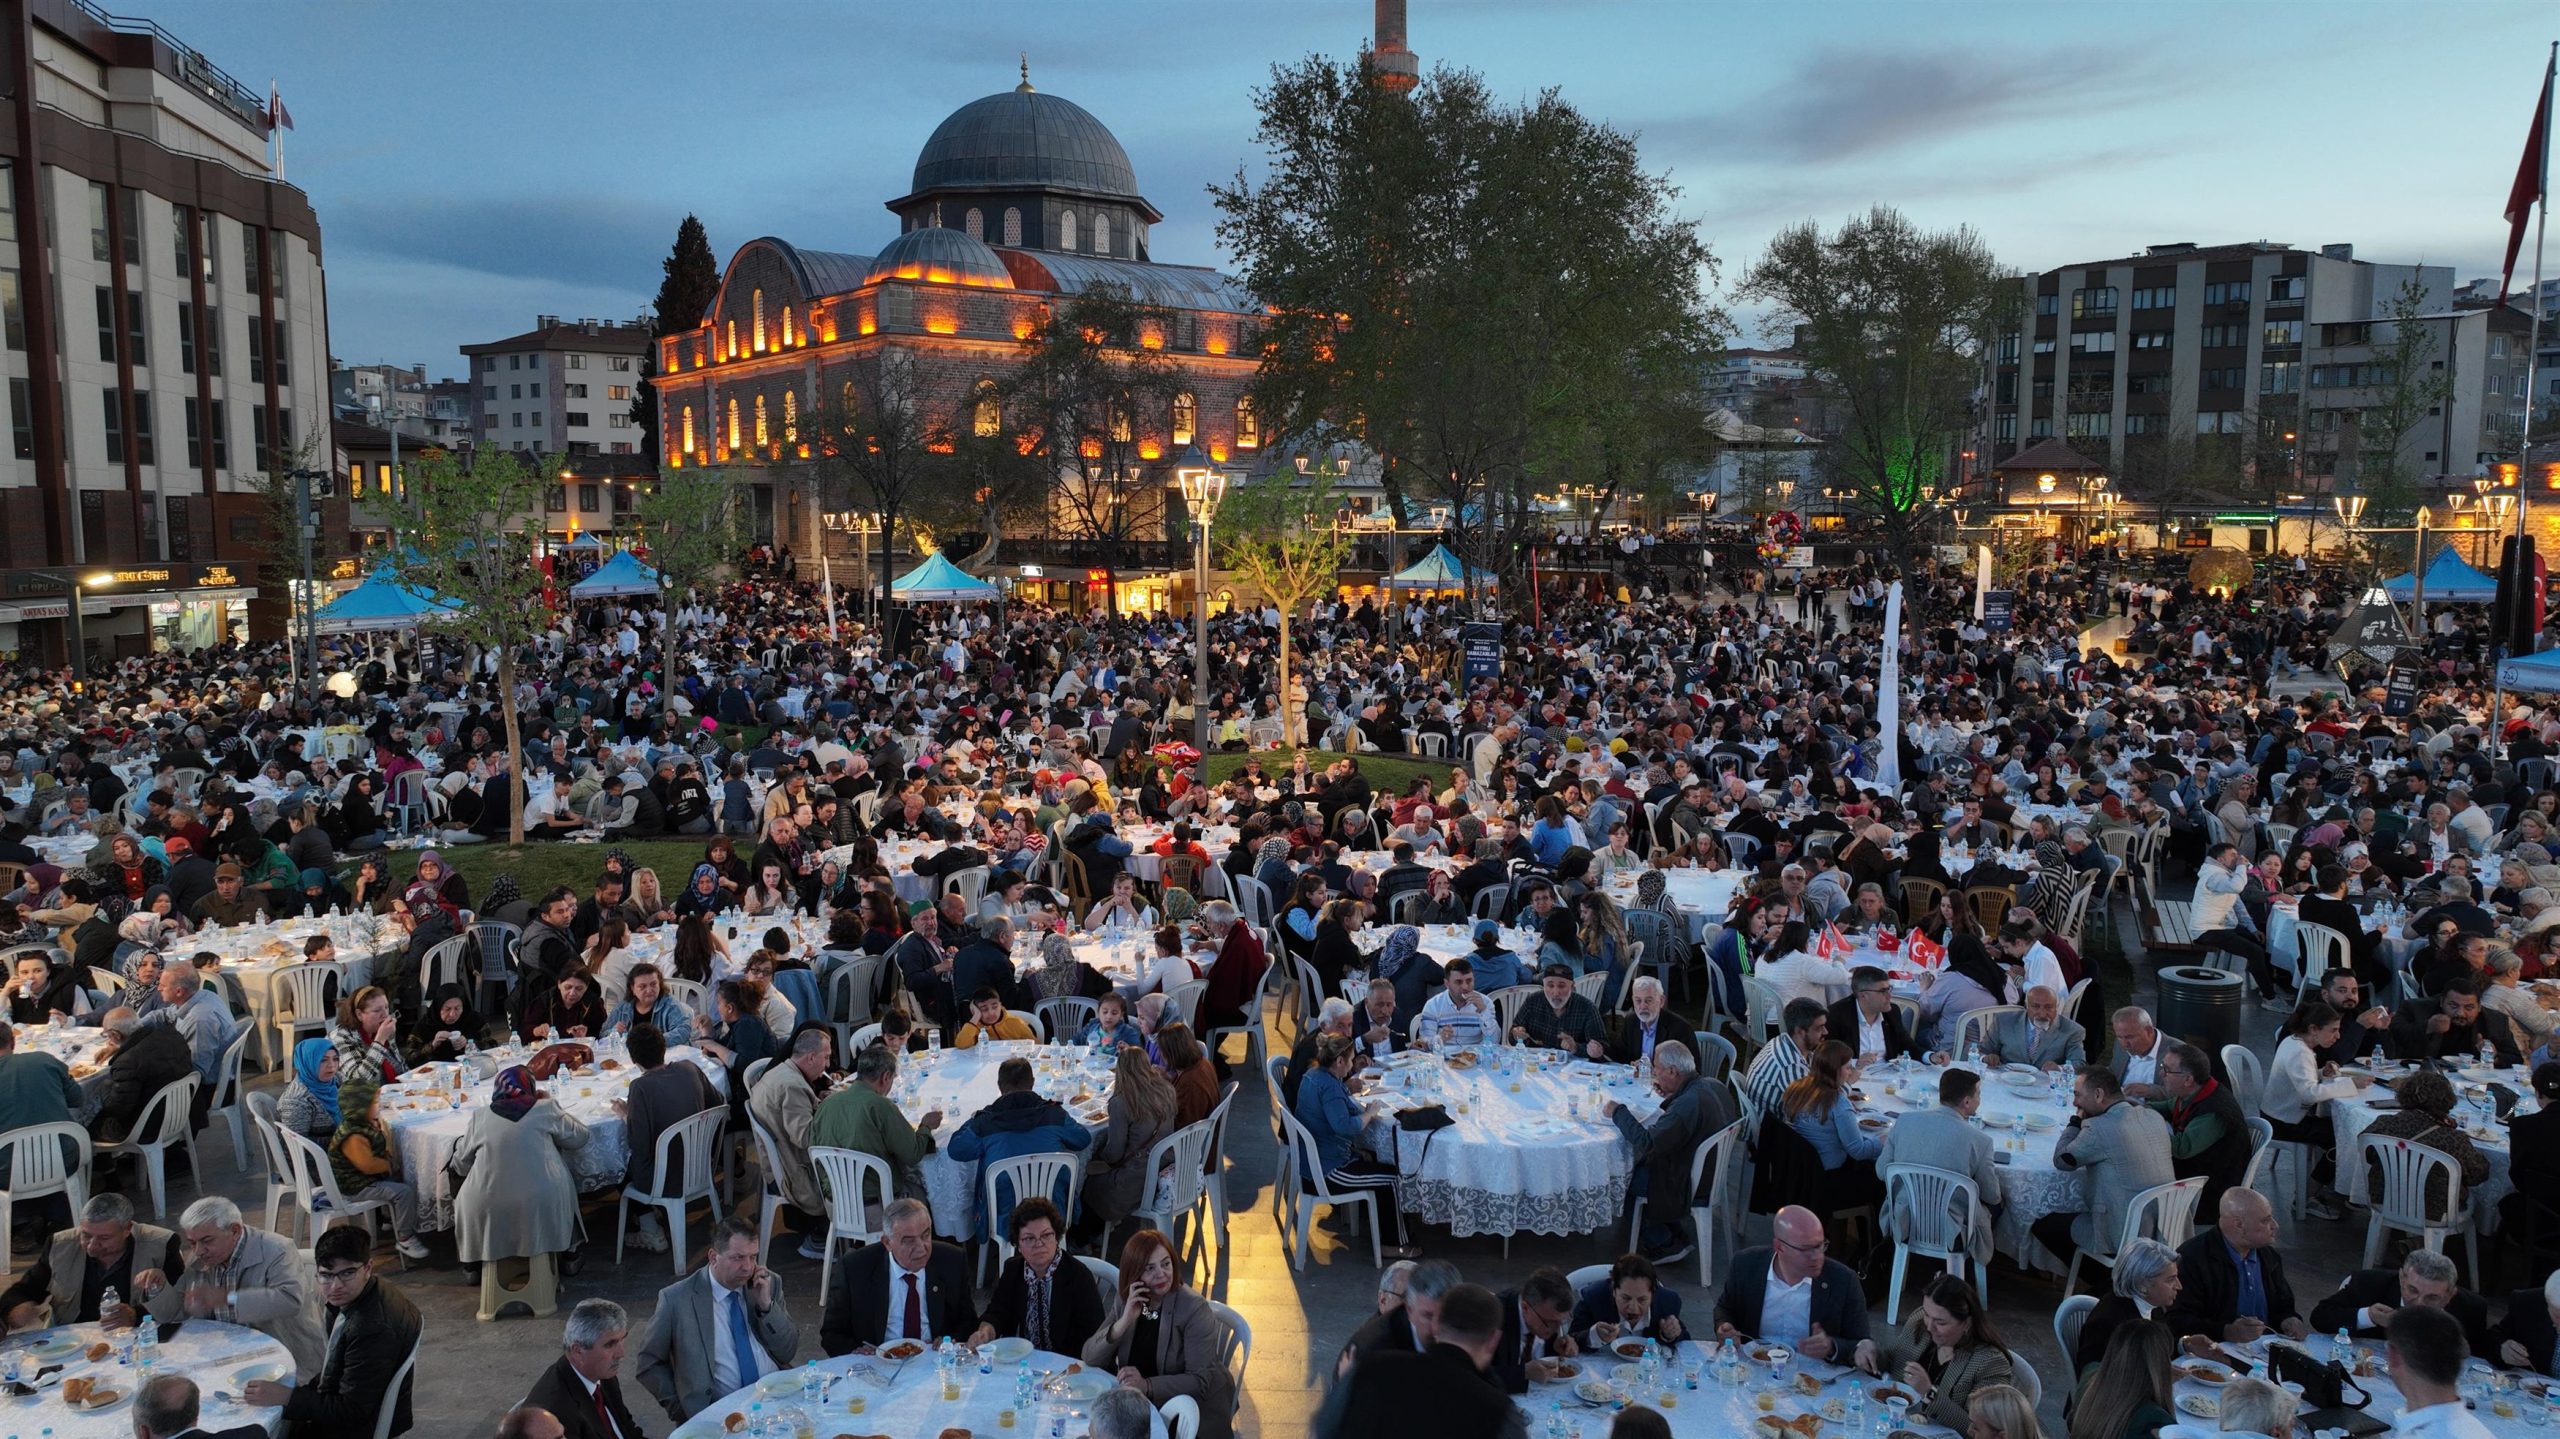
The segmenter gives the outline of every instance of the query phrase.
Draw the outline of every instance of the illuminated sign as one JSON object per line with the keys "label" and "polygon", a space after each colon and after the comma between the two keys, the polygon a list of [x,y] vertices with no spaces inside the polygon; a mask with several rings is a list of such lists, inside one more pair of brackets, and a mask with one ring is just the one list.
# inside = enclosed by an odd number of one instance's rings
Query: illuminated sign
{"label": "illuminated sign", "polygon": [[358,577],[359,569],[356,560],[352,558],[342,558],[333,563],[329,576],[332,581],[350,580]]}
{"label": "illuminated sign", "polygon": [[[150,569],[121,569],[106,572],[106,580],[119,584],[166,583],[171,579],[171,571],[164,568]],[[92,583],[99,582],[93,577]],[[226,579],[223,583],[231,583]]]}
{"label": "illuminated sign", "polygon": [[1045,573],[1044,568],[1038,565],[1025,564],[1020,567],[1020,577],[1036,579],[1044,577]]}
{"label": "illuminated sign", "polygon": [[239,581],[227,565],[209,564],[203,566],[195,581],[199,587],[227,587],[237,585]]}
{"label": "illuminated sign", "polygon": [[1108,582],[1108,570],[1101,568],[1089,568],[1086,572],[1086,582],[1089,588],[1101,588],[1106,586]]}

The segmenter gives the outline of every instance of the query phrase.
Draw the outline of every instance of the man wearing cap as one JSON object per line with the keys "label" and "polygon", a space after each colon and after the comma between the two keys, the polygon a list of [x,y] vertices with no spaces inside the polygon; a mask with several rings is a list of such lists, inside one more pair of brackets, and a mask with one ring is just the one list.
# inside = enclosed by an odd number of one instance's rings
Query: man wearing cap
{"label": "man wearing cap", "polygon": [[230,926],[255,922],[261,916],[262,908],[257,898],[245,888],[243,871],[238,863],[226,860],[214,869],[214,892],[199,899],[191,911],[192,917],[203,923]]}
{"label": "man wearing cap", "polygon": [[164,841],[164,850],[167,856],[168,870],[165,882],[170,891],[175,909],[181,914],[194,915],[198,903],[216,891],[216,865],[197,852],[194,843],[184,835],[171,834]]}

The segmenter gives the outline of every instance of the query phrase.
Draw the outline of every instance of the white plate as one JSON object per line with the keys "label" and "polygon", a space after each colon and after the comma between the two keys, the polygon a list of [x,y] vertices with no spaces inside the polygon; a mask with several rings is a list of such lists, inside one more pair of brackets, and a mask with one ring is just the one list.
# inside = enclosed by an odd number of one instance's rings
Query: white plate
{"label": "white plate", "polygon": [[2187,1394],[2178,1396],[2176,1405],[2184,1412],[2197,1417],[2219,1417],[2219,1402],[2214,1397],[2206,1395]]}
{"label": "white plate", "polygon": [[282,1366],[271,1363],[248,1365],[234,1372],[231,1382],[235,1391],[241,1386],[251,1382],[262,1381],[283,1383],[289,1381],[289,1371]]}
{"label": "white plate", "polygon": [[2031,1131],[2042,1132],[2054,1130],[2059,1127],[2059,1121],[2050,1115],[2030,1114],[2024,1119],[2025,1127]]}
{"label": "white plate", "polygon": [[1114,1376],[1089,1368],[1080,1373],[1062,1376],[1059,1381],[1070,1396],[1078,1402],[1090,1402],[1113,1388],[1118,1383]]}
{"label": "white plate", "polygon": [[1020,1362],[1033,1352],[1033,1346],[1029,1340],[1019,1337],[1004,1337],[989,1342],[985,1347],[985,1352],[993,1362],[1001,1364],[1014,1364]]}
{"label": "white plate", "polygon": [[2047,1082],[2045,1077],[2040,1072],[2021,1074],[2014,1071],[2004,1071],[1999,1078],[1999,1082],[2005,1086],[2021,1092],[2042,1088]]}

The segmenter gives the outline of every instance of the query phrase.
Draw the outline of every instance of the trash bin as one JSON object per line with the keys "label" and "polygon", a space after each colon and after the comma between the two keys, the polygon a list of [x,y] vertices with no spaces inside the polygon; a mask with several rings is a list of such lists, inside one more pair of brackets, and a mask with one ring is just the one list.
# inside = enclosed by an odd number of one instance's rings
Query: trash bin
{"label": "trash bin", "polygon": [[2171,966],[2158,971],[2157,980],[2160,996],[2156,1021],[2159,1029],[2170,1037],[2198,1046],[2209,1056],[2218,1057],[2223,1046],[2238,1042],[2246,987],[2242,974],[2203,966]]}

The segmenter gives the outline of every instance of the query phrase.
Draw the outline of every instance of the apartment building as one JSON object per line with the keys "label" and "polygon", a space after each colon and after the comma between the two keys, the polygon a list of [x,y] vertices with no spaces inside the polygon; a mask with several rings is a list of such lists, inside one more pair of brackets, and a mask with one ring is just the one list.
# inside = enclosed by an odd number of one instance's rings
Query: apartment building
{"label": "apartment building", "polygon": [[652,343],[652,327],[645,318],[626,323],[541,315],[532,330],[505,339],[462,347],[473,410],[470,432],[480,447],[562,455],[639,454],[642,435],[631,415],[644,357]]}
{"label": "apartment building", "polygon": [[[327,414],[327,324],[319,222],[302,191],[268,178],[266,101],[157,24],[112,16],[82,0],[0,0],[1,73],[14,121],[0,151],[0,366],[11,440],[0,460],[0,492],[12,521],[0,530],[0,653],[66,657],[71,571],[86,571],[86,640],[94,657],[244,633],[267,528],[257,487],[265,470],[289,466]],[[266,623],[281,629],[281,597]]]}

